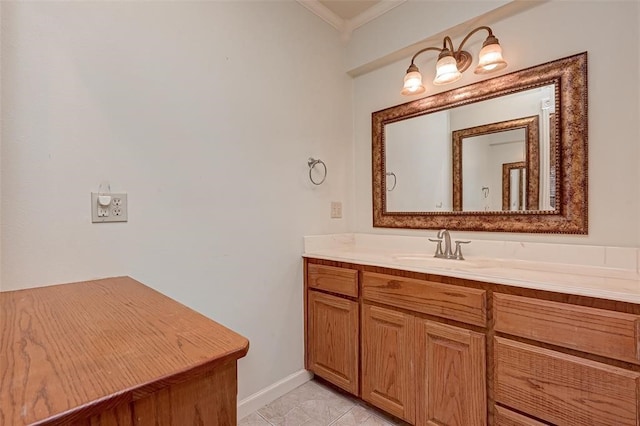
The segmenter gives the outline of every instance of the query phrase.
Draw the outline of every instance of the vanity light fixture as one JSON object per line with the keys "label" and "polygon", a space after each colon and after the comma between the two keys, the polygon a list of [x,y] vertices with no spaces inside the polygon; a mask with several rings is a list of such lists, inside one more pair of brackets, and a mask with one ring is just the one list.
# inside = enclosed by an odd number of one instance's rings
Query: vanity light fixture
{"label": "vanity light fixture", "polygon": [[411,63],[404,78],[404,84],[401,95],[414,95],[424,93],[426,89],[422,83],[422,76],[414,62],[417,56],[426,51],[438,51],[439,55],[436,65],[436,76],[433,82],[436,86],[454,82],[462,78],[462,73],[468,69],[472,61],[472,55],[462,49],[470,37],[478,31],[485,30],[489,33],[479,53],[479,62],[473,73],[484,74],[507,68],[507,64],[502,55],[502,50],[497,38],[493,34],[492,30],[487,26],[481,26],[468,33],[462,41],[458,49],[454,48],[451,38],[447,35],[443,40],[443,48],[429,47],[419,50],[412,58]]}

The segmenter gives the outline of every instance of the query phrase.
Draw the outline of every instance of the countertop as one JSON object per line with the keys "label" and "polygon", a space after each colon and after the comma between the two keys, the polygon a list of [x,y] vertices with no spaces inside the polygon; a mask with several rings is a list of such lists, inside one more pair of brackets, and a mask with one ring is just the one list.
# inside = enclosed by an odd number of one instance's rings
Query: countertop
{"label": "countertop", "polygon": [[[424,273],[512,286],[640,304],[640,277],[635,268],[619,268],[582,264],[520,259],[510,259],[472,255],[463,260],[434,259],[432,253],[426,252],[427,244],[419,251],[415,250],[415,240],[398,244],[403,237],[374,236],[368,235],[361,238],[357,235],[305,236],[305,250],[303,257],[320,259]],[[583,246],[580,253],[588,262],[590,254]]]}
{"label": "countertop", "polygon": [[99,406],[108,407],[154,392],[168,383],[175,383],[244,356],[248,350],[248,340],[221,325],[128,277],[113,278],[0,293],[0,424],[17,425],[54,421],[58,423]]}

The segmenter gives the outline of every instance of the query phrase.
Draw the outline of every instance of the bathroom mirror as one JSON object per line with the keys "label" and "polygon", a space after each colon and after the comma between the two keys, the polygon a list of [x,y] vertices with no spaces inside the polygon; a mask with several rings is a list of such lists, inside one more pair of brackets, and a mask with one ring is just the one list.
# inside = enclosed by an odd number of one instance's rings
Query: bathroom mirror
{"label": "bathroom mirror", "polygon": [[372,113],[373,219],[375,227],[470,230],[481,231],[564,233],[587,234],[587,53],[582,53]]}

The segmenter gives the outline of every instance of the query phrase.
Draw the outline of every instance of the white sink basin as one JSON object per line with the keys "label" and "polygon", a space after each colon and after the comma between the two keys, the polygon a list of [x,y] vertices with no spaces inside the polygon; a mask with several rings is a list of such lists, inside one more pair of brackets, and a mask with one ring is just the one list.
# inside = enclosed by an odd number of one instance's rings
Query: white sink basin
{"label": "white sink basin", "polygon": [[435,258],[433,255],[424,254],[400,254],[392,256],[394,261],[401,264],[421,267],[431,267],[441,269],[462,269],[471,268],[475,269],[480,268],[488,268],[498,266],[497,261],[489,259],[468,259],[462,260]]}

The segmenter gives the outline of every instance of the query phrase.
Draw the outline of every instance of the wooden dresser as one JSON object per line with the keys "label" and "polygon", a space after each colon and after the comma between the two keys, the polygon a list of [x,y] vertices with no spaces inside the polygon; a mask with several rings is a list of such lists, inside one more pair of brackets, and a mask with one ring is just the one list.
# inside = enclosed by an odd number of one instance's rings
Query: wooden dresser
{"label": "wooden dresser", "polygon": [[508,426],[570,425],[575,426],[640,426],[640,304],[538,290],[424,273],[305,257],[305,308],[306,368],[335,385],[414,425],[469,426],[499,425]]}
{"label": "wooden dresser", "polygon": [[237,360],[247,354],[249,343],[247,339],[194,311],[128,277],[106,279],[0,293],[0,425],[195,425],[236,425],[237,375]]}

